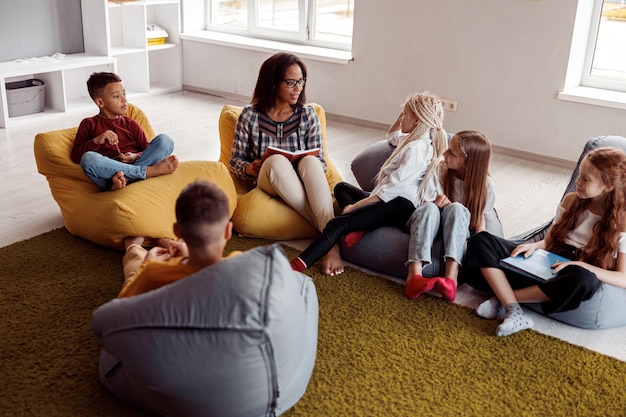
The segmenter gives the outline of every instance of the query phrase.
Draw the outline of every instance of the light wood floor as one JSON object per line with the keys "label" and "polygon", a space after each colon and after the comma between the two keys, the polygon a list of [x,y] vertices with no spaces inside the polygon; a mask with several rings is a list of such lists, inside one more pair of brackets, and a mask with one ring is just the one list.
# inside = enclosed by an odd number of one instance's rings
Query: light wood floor
{"label": "light wood floor", "polygon": [[[0,130],[0,160],[5,172],[0,177],[2,193],[0,201],[0,247],[61,227],[63,223],[59,210],[51,195],[45,178],[37,172],[32,150],[34,136],[39,132],[77,126],[81,119],[96,112],[92,112],[63,116],[53,122],[37,123]],[[497,206],[507,237],[524,232],[550,219],[570,178],[574,163],[557,165],[535,162],[518,158],[508,153],[496,152],[493,156],[490,170],[496,184]],[[175,154],[182,160],[200,159],[217,160],[219,155],[219,142],[217,125],[220,109],[225,104],[243,104],[234,100],[190,92],[178,92],[170,94],[139,99],[132,101],[146,112],[156,131],[169,133],[176,142]],[[607,330],[585,330],[572,327],[530,312],[535,322],[535,330],[626,361],[626,328]],[[329,155],[346,181],[355,183],[350,170],[350,162],[359,151],[384,137],[385,129],[366,127],[338,121],[329,116],[327,132]],[[474,308],[484,296],[462,285],[456,302]],[[307,242],[290,242],[302,248]]]}

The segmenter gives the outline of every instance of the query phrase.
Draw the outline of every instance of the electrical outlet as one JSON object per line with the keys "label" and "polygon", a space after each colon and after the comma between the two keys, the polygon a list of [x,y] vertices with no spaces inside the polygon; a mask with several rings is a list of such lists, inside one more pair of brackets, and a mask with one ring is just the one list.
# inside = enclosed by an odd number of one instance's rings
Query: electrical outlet
{"label": "electrical outlet", "polygon": [[443,98],[439,100],[442,102],[445,111],[456,112],[457,110],[457,100],[449,99],[445,99]]}

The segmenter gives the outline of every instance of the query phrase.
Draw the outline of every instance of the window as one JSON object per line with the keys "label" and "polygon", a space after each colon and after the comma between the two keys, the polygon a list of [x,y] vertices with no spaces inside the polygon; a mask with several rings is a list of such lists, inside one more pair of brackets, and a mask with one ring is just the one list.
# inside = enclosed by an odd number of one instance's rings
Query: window
{"label": "window", "polygon": [[596,0],[592,16],[591,27],[582,80],[583,86],[621,91],[626,91],[626,7],[625,0]]}
{"label": "window", "polygon": [[206,30],[237,34],[264,39],[277,40],[300,44],[351,51],[353,20],[354,0],[207,0]]}

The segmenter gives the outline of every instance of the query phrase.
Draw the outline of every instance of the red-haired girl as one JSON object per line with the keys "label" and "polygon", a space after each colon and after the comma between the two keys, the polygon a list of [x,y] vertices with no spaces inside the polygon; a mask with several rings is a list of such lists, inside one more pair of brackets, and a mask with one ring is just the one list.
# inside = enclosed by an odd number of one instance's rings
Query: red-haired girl
{"label": "red-haired girl", "polygon": [[[495,296],[479,305],[475,312],[481,317],[491,319],[504,319],[495,332],[499,336],[505,336],[533,326],[532,320],[524,313],[519,303],[541,303],[542,311],[547,314],[577,309],[581,302],[592,297],[602,283],[626,288],[626,174],[626,152],[612,148],[602,148],[590,152],[583,158],[576,184],[576,191],[566,195],[558,207],[555,219],[544,240],[519,245],[483,232],[469,238],[465,262],[467,283],[476,288],[493,290]],[[539,283],[518,273],[499,269],[499,259],[520,254],[528,257],[536,248],[542,248],[566,257],[572,261],[555,263],[552,268],[557,277]]]}

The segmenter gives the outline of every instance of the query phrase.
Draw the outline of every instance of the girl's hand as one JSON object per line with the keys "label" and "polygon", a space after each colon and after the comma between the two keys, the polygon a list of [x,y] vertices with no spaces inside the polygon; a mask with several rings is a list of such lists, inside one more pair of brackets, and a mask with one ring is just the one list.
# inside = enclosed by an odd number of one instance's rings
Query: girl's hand
{"label": "girl's hand", "polygon": [[535,250],[536,249],[542,247],[541,244],[543,241],[539,242],[537,242],[521,244],[516,247],[511,253],[510,256],[514,257],[518,255],[519,254],[523,254],[525,258],[528,258]]}
{"label": "girl's hand", "polygon": [[345,206],[342,211],[342,214],[346,214],[353,210],[354,208],[354,204],[350,204],[346,206]]}
{"label": "girl's hand", "polygon": [[551,264],[552,274],[556,274],[566,267],[570,265],[578,265],[584,267],[585,267],[585,263],[576,261],[569,261],[567,262],[555,262],[552,266]]}
{"label": "girl's hand", "polygon": [[355,204],[350,204],[344,207],[342,214],[346,214],[353,211],[357,208],[370,204],[379,202],[383,201],[378,196],[374,194],[370,194],[369,196],[354,203]]}
{"label": "girl's hand", "polygon": [[439,194],[433,202],[438,208],[442,209],[451,204],[451,202],[445,194]]}

